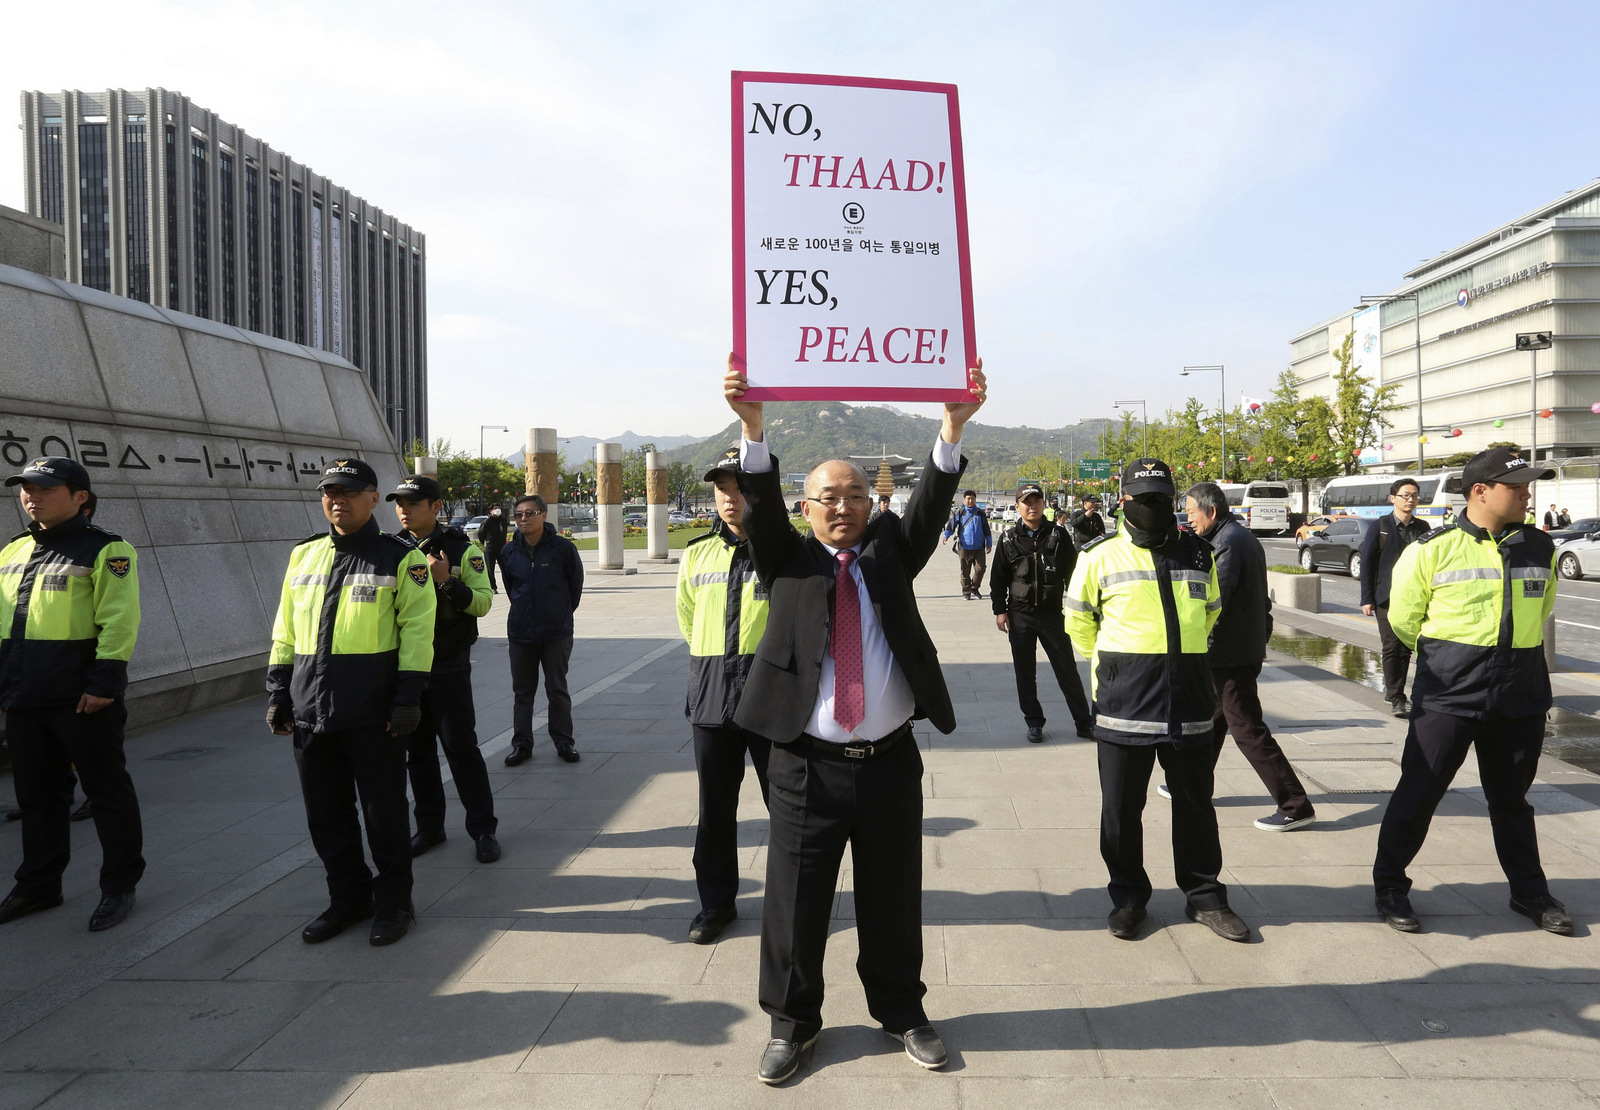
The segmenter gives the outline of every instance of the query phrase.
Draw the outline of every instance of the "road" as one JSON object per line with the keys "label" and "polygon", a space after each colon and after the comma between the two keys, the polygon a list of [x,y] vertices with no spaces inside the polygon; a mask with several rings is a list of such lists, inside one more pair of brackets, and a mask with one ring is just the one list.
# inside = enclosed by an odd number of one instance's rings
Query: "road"
{"label": "road", "polygon": [[[1600,669],[1600,579],[1573,581],[1562,579],[1558,585],[1556,612],[1556,639],[1558,656],[1567,667],[1580,665],[1587,670]],[[1359,585],[1340,572],[1322,571],[1322,602],[1324,609],[1334,612],[1359,613]],[[1263,543],[1270,565],[1298,563],[1293,539],[1264,538]]]}

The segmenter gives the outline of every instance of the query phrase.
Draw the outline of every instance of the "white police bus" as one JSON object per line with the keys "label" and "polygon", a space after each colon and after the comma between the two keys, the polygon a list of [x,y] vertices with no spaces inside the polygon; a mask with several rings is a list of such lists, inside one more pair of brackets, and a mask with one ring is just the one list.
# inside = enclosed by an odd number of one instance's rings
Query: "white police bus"
{"label": "white police bus", "polygon": [[[1347,515],[1375,519],[1388,513],[1392,507],[1388,499],[1390,486],[1398,479],[1412,476],[1402,473],[1385,473],[1335,477],[1329,480],[1319,496],[1319,511],[1326,516]],[[1415,515],[1434,527],[1441,526],[1465,505],[1459,468],[1425,473],[1417,480],[1419,497]]]}
{"label": "white police bus", "polygon": [[1229,506],[1253,532],[1284,533],[1288,531],[1292,500],[1288,485],[1269,481],[1255,481],[1247,484],[1219,483]]}

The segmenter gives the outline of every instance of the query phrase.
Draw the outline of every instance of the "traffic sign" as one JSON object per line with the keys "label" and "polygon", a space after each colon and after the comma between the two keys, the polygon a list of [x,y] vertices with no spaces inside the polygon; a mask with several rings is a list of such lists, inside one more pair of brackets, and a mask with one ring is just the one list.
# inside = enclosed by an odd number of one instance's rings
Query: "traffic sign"
{"label": "traffic sign", "polygon": [[1085,480],[1104,479],[1111,477],[1111,462],[1106,459],[1082,459],[1077,466],[1078,477]]}

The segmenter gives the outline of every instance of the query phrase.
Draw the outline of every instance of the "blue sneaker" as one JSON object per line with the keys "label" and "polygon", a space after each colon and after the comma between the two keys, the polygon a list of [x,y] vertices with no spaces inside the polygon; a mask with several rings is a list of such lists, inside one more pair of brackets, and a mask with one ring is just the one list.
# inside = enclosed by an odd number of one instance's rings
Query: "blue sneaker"
{"label": "blue sneaker", "polygon": [[1269,816],[1258,819],[1254,822],[1255,827],[1266,831],[1285,832],[1311,825],[1317,820],[1313,814],[1300,818],[1292,818],[1280,811],[1276,811]]}

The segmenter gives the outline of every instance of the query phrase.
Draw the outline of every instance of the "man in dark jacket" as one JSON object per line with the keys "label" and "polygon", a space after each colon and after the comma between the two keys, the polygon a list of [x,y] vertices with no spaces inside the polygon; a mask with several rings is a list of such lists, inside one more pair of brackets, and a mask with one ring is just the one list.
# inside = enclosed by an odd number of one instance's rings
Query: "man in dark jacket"
{"label": "man in dark jacket", "polygon": [[489,511],[488,517],[479,528],[478,541],[483,551],[486,565],[489,585],[492,593],[499,593],[495,575],[498,557],[507,540],[508,532],[507,522],[502,507],[496,504]]}
{"label": "man in dark jacket", "polygon": [[1420,491],[1415,478],[1402,477],[1391,483],[1389,498],[1393,508],[1365,532],[1360,549],[1360,597],[1363,614],[1376,617],[1379,628],[1386,697],[1395,717],[1406,718],[1410,709],[1405,693],[1405,682],[1413,654],[1394,633],[1388,618],[1393,568],[1404,548],[1430,530],[1429,525],[1414,515]]}
{"label": "man in dark jacket", "polygon": [[1080,549],[1106,533],[1106,521],[1099,511],[1099,499],[1090,494],[1083,499],[1081,508],[1075,510],[1068,516],[1068,526],[1076,546]]}
{"label": "man in dark jacket", "polygon": [[584,572],[576,547],[547,524],[547,505],[541,497],[530,494],[517,499],[514,514],[517,532],[498,557],[511,606],[506,625],[514,695],[513,746],[504,763],[516,767],[532,757],[532,718],[541,667],[545,678],[548,703],[548,731],[562,761],[579,762],[572,729],[572,704],[566,678],[575,635],[573,615],[581,600]]}
{"label": "man in dark jacket", "polygon": [[1208,655],[1216,697],[1214,766],[1229,732],[1276,802],[1277,811],[1254,822],[1257,829],[1285,832],[1314,823],[1314,810],[1298,777],[1263,719],[1257,685],[1272,626],[1266,580],[1266,557],[1259,540],[1228,507],[1223,491],[1214,483],[1203,481],[1186,492],[1186,506],[1190,526],[1212,545],[1221,597],[1221,613],[1209,636]]}
{"label": "man in dark jacket", "polygon": [[1037,648],[1042,641],[1057,681],[1071,711],[1079,738],[1093,739],[1092,716],[1064,627],[1062,593],[1076,563],[1076,551],[1067,530],[1045,519],[1043,491],[1036,485],[1026,485],[1017,493],[1018,523],[1001,534],[991,576],[991,599],[998,629],[1009,637],[1021,711],[1024,715],[1028,742],[1042,743],[1046,719],[1037,694]]}

